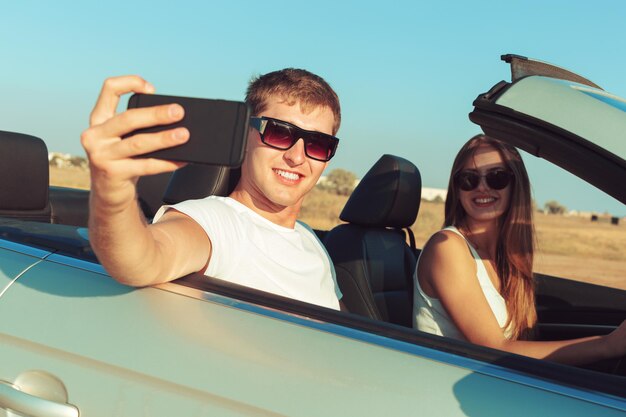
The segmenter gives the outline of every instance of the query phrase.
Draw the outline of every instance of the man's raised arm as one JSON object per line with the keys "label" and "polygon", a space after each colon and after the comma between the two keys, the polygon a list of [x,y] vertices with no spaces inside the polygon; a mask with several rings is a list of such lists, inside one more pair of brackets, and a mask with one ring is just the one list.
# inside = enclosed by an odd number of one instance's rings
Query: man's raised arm
{"label": "man's raised arm", "polygon": [[125,139],[120,138],[140,128],[173,123],[182,119],[184,115],[183,107],[175,104],[128,110],[116,115],[116,109],[121,96],[128,93],[154,93],[154,86],[137,76],[123,76],[106,79],[90,117],[90,127],[81,134],[81,141],[90,162],[91,184],[89,226],[90,242],[98,258],[107,271],[118,281],[129,285],[142,286],[168,281],[202,269],[208,262],[211,248],[210,241],[201,227],[188,217],[175,211],[168,212],[158,224],[149,226],[137,202],[136,185],[138,177],[173,171],[185,164],[149,158],[133,158],[138,155],[181,144],[188,140],[189,132],[184,128],[172,129],[150,134],[138,134]]}

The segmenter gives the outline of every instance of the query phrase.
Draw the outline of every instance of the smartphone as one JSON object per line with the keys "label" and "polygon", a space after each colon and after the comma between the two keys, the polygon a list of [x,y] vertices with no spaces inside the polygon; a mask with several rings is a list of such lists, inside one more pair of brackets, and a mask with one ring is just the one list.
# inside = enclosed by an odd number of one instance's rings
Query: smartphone
{"label": "smartphone", "polygon": [[183,107],[185,112],[184,118],[180,121],[169,125],[162,125],[139,129],[125,136],[125,138],[139,133],[151,133],[179,127],[185,127],[189,130],[190,136],[187,142],[177,146],[148,153],[138,156],[191,163],[237,167],[242,164],[247,140],[250,111],[246,103],[237,101],[184,97],[150,94],[135,94],[130,97],[127,108],[129,109],[167,104],[177,103]]}

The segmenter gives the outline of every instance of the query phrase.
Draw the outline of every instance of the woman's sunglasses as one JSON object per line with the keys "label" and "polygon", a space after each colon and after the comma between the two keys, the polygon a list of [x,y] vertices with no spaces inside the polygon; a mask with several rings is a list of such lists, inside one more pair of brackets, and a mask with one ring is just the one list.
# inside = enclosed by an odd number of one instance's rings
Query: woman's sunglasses
{"label": "woman's sunglasses", "polygon": [[250,126],[259,131],[262,142],[267,145],[275,149],[286,150],[290,149],[299,139],[303,139],[305,155],[312,159],[325,162],[329,161],[334,155],[339,141],[337,137],[320,132],[305,130],[287,122],[267,117],[252,117],[250,120]]}
{"label": "woman's sunglasses", "polygon": [[481,178],[485,178],[487,186],[494,190],[501,190],[507,187],[510,183],[514,175],[509,171],[502,169],[494,169],[482,175],[474,171],[461,171],[455,175],[455,183],[462,191],[471,191],[477,188],[480,182]]}

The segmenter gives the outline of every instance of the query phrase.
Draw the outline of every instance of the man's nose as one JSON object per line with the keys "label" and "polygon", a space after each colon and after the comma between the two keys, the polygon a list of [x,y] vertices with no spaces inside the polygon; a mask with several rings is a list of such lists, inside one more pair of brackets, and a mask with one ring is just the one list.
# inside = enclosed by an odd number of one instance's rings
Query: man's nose
{"label": "man's nose", "polygon": [[304,139],[298,139],[294,145],[290,149],[286,150],[283,157],[293,165],[298,165],[303,164],[306,158],[305,149]]}

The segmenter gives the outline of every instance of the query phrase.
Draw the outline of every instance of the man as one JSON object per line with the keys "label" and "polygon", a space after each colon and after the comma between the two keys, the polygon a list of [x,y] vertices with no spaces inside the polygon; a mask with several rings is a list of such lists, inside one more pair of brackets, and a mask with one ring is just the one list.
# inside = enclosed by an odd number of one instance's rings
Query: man
{"label": "man", "polygon": [[250,82],[246,97],[253,115],[240,181],[228,198],[210,197],[161,208],[152,224],[147,224],[136,200],[136,181],[141,176],[173,171],[183,165],[176,162],[132,157],[145,153],[181,144],[188,140],[190,134],[184,127],[156,133],[136,135],[123,141],[121,137],[140,128],[173,123],[183,118],[183,108],[176,104],[128,110],[115,115],[120,96],[131,92],[152,93],[155,87],[135,75],[106,79],[90,119],[90,128],[83,132],[81,140],[89,158],[91,170],[90,241],[101,263],[115,279],[128,285],[143,286],[170,281],[193,272],[201,271],[210,276],[338,310],[341,294],[336,283],[332,264],[322,245],[309,228],[296,220],[305,196],[314,186],[334,153],[338,140],[335,136],[340,124],[340,105],[336,94],[323,79],[305,70],[287,69],[266,74]]}

